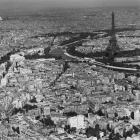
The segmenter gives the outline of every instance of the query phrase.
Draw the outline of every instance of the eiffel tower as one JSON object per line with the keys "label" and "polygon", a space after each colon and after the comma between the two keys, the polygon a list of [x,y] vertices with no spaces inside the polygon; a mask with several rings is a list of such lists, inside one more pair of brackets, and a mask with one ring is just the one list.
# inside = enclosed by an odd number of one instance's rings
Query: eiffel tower
{"label": "eiffel tower", "polygon": [[118,47],[117,40],[115,34],[115,23],[114,16],[114,12],[112,12],[112,24],[111,37],[109,41],[109,44],[106,50],[107,51],[107,55],[109,59],[114,59],[115,55],[120,51],[119,45]]}

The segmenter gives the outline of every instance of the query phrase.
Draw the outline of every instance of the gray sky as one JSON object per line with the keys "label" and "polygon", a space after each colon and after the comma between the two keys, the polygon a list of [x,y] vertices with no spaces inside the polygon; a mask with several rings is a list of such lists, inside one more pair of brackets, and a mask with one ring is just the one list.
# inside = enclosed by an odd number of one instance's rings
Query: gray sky
{"label": "gray sky", "polygon": [[0,0],[0,7],[5,7],[7,6],[6,10],[9,7],[15,6],[18,7],[18,6],[21,7],[27,7],[25,6],[30,7],[93,7],[110,6],[140,6],[140,0]]}

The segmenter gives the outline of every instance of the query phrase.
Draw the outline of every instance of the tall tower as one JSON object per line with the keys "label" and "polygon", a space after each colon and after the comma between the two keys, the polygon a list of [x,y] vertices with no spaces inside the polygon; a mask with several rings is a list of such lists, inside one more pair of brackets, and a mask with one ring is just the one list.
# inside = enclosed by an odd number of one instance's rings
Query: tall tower
{"label": "tall tower", "polygon": [[114,16],[114,12],[112,12],[112,36],[114,34],[115,36],[115,21]]}
{"label": "tall tower", "polygon": [[120,51],[119,46],[118,46],[115,34],[115,19],[114,12],[112,12],[112,22],[111,33],[111,37],[109,41],[109,45],[106,50],[108,54],[109,59],[110,59],[114,58],[115,54]]}

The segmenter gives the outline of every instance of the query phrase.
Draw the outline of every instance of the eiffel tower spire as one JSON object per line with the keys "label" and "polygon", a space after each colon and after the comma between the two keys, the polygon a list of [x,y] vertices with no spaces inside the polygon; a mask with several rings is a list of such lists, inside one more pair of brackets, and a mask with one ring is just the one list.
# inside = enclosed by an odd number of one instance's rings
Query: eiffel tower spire
{"label": "eiffel tower spire", "polygon": [[108,55],[109,59],[112,59],[116,53],[117,52],[120,50],[118,46],[117,41],[115,34],[115,16],[113,11],[112,13],[112,23],[111,27],[112,25],[111,30],[111,37],[109,41],[109,45],[106,50]]}
{"label": "eiffel tower spire", "polygon": [[115,21],[114,16],[114,12],[112,12],[112,35],[115,35]]}

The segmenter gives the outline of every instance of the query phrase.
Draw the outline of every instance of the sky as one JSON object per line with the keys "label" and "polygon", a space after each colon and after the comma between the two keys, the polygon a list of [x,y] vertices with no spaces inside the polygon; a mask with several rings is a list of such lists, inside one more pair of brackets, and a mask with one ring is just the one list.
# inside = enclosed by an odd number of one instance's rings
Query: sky
{"label": "sky", "polygon": [[104,6],[107,7],[114,6],[112,7],[117,6],[117,7],[120,6],[140,6],[140,0],[0,0],[0,8],[7,8],[5,9],[12,7],[29,7],[34,8],[41,7],[39,8],[44,7],[42,8],[47,7],[52,8],[52,7],[56,8],[54,7],[100,7]]}

